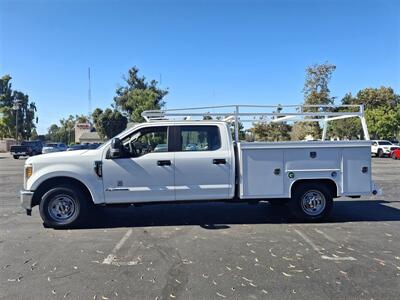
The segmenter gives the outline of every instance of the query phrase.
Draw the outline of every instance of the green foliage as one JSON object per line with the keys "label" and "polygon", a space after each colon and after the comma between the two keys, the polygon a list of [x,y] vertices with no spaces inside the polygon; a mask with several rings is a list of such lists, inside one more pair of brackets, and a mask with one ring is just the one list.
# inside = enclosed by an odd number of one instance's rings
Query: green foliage
{"label": "green foliage", "polygon": [[[390,139],[395,137],[400,131],[400,114],[399,110],[400,100],[400,96],[396,94],[392,88],[383,86],[379,88],[366,88],[359,91],[354,98],[351,93],[346,94],[342,100],[342,104],[352,104],[359,105],[361,104],[365,106],[365,116],[370,134],[372,138],[381,139]],[[348,118],[350,119],[337,120],[330,123],[328,134],[331,137],[337,137],[341,139],[356,139],[362,137],[362,129],[360,120],[355,118]],[[351,111],[351,109],[342,109],[339,111]]]}
{"label": "green foliage", "polygon": [[332,75],[336,68],[336,66],[328,63],[322,64],[317,64],[310,66],[306,68],[306,79],[305,84],[303,89],[304,97],[304,104],[309,105],[333,104],[334,98],[330,96],[330,91],[328,85],[331,79]]}
{"label": "green foliage", "polygon": [[77,121],[77,116],[70,115],[68,118],[60,120],[60,124],[61,125],[53,124],[49,127],[48,132],[46,136],[46,140],[54,142],[61,142],[67,144],[67,145],[73,143],[75,139],[75,125]]}
{"label": "green foliage", "polygon": [[145,110],[161,109],[165,103],[162,99],[168,94],[168,90],[159,89],[157,80],[151,80],[149,83],[144,76],[140,77],[138,76],[139,70],[137,67],[132,67],[128,72],[128,76],[125,80],[126,86],[120,87],[115,91],[117,95],[114,99],[117,108],[128,115],[130,120],[134,122],[142,122],[145,120],[141,117],[141,113]]}
{"label": "green foliage", "polygon": [[[246,139],[246,135],[243,124],[244,123],[238,122],[238,127],[239,141],[245,140]],[[235,128],[234,123],[231,123],[230,126],[231,133],[232,135],[232,139],[235,140]],[[203,117],[203,118],[205,121],[207,116],[205,117]]]}
{"label": "green foliage", "polygon": [[[328,85],[331,79],[332,75],[336,68],[335,65],[326,63],[322,64],[316,64],[306,68],[306,78],[303,90],[304,96],[304,105],[324,105],[333,104],[335,98],[330,96],[330,91]],[[303,140],[312,137],[312,139],[320,138],[321,132],[321,128],[317,122],[299,122],[293,125],[290,135],[292,140]],[[309,108],[305,111],[316,111],[316,108]]]}
{"label": "green foliage", "polygon": [[55,142],[61,142],[62,140],[60,132],[60,128],[58,125],[54,124],[52,124],[49,128],[46,136],[46,140],[52,141]]}
{"label": "green foliage", "polygon": [[97,133],[98,132],[102,139],[108,138],[109,139],[113,137],[121,132],[126,128],[127,124],[127,118],[121,114],[118,110],[115,109],[113,110],[109,108],[103,111],[97,107],[92,115],[94,122]]}
{"label": "green foliage", "polygon": [[350,103],[342,103],[345,104],[363,104],[366,109],[372,109],[380,107],[389,107],[394,108],[400,101],[400,96],[396,94],[391,87],[386,87],[382,86],[379,88],[367,88],[360,90],[355,98],[349,99]]}
{"label": "green foliage", "polygon": [[318,139],[321,137],[321,129],[317,122],[298,122],[294,124],[290,133],[291,140],[300,141],[300,140],[311,139],[313,140]]}
{"label": "green foliage", "polygon": [[397,106],[393,108],[388,106],[382,106],[377,108],[371,109],[366,110],[366,118],[368,127],[370,134],[373,138],[386,139],[391,139],[395,137],[398,133],[400,129],[400,104],[397,104]]}
{"label": "green foliage", "polygon": [[[30,139],[32,131],[35,127],[35,117],[37,109],[34,102],[29,102],[29,96],[19,91],[12,90],[11,80],[11,76],[7,75],[0,78],[0,107],[2,118],[0,128],[0,137],[15,137],[16,127],[16,118],[18,114],[18,139]],[[14,110],[13,107],[16,100],[20,101],[18,110]]]}
{"label": "green foliage", "polygon": [[262,141],[269,141],[273,142],[280,141],[286,141],[290,140],[290,136],[291,126],[285,123],[258,123],[254,125],[254,127],[250,129],[253,134],[255,138],[255,140]]}

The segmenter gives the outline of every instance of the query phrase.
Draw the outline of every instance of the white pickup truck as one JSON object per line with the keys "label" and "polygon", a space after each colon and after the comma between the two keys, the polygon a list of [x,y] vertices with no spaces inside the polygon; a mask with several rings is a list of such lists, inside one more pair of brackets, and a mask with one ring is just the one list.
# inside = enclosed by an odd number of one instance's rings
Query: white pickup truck
{"label": "white pickup truck", "polygon": [[392,151],[398,149],[400,149],[400,146],[395,145],[389,141],[385,140],[374,140],[372,141],[371,150],[371,154],[377,157],[379,157],[390,156]]}
{"label": "white pickup truck", "polygon": [[[22,205],[30,215],[33,206],[39,205],[40,214],[46,226],[61,228],[73,226],[84,220],[94,206],[98,205],[160,203],[199,201],[258,202],[264,200],[276,204],[287,204],[296,216],[306,221],[317,221],[327,217],[333,206],[333,199],[342,196],[357,197],[379,193],[371,180],[370,141],[358,141],[332,142],[328,141],[286,142],[245,142],[233,141],[230,124],[221,120],[165,120],[166,113],[162,112],[162,118],[154,118],[154,111],[144,115],[149,121],[126,130],[97,149],[45,154],[29,158],[25,164],[24,188],[21,192]],[[236,108],[234,121],[238,125],[240,115]]]}

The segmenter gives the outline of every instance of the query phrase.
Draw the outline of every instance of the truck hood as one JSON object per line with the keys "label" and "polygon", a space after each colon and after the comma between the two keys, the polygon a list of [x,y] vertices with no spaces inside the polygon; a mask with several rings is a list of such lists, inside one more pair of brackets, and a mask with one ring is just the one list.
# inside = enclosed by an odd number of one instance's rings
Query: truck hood
{"label": "truck hood", "polygon": [[93,151],[94,150],[83,149],[85,150],[68,151],[56,152],[43,154],[35,156],[30,157],[26,160],[26,164],[32,164],[44,162],[55,161],[59,162],[72,159],[80,156],[89,151]]}

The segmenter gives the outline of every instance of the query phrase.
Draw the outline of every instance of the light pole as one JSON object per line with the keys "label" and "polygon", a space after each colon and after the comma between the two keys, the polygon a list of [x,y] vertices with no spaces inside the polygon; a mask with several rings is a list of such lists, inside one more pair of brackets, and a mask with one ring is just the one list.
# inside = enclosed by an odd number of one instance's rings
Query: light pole
{"label": "light pole", "polygon": [[14,104],[12,108],[12,109],[16,111],[16,143],[18,143],[18,114],[21,104],[21,100],[16,99],[15,101],[14,99]]}

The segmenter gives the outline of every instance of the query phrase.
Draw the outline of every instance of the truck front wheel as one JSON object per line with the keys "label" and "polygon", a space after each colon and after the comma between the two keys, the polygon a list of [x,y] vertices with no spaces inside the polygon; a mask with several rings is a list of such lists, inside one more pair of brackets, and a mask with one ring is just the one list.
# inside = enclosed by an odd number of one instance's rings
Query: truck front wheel
{"label": "truck front wheel", "polygon": [[39,206],[40,214],[45,226],[55,228],[68,228],[73,227],[81,223],[83,217],[87,211],[88,205],[88,201],[85,197],[84,193],[77,187],[65,184],[65,185],[54,187],[47,191],[43,196]]}
{"label": "truck front wheel", "polygon": [[333,198],[329,189],[325,186],[321,184],[313,183],[304,183],[296,188],[292,194],[292,198],[289,204],[292,212],[296,217],[302,220],[309,221],[320,221],[326,218],[330,213],[332,209],[333,205]]}

